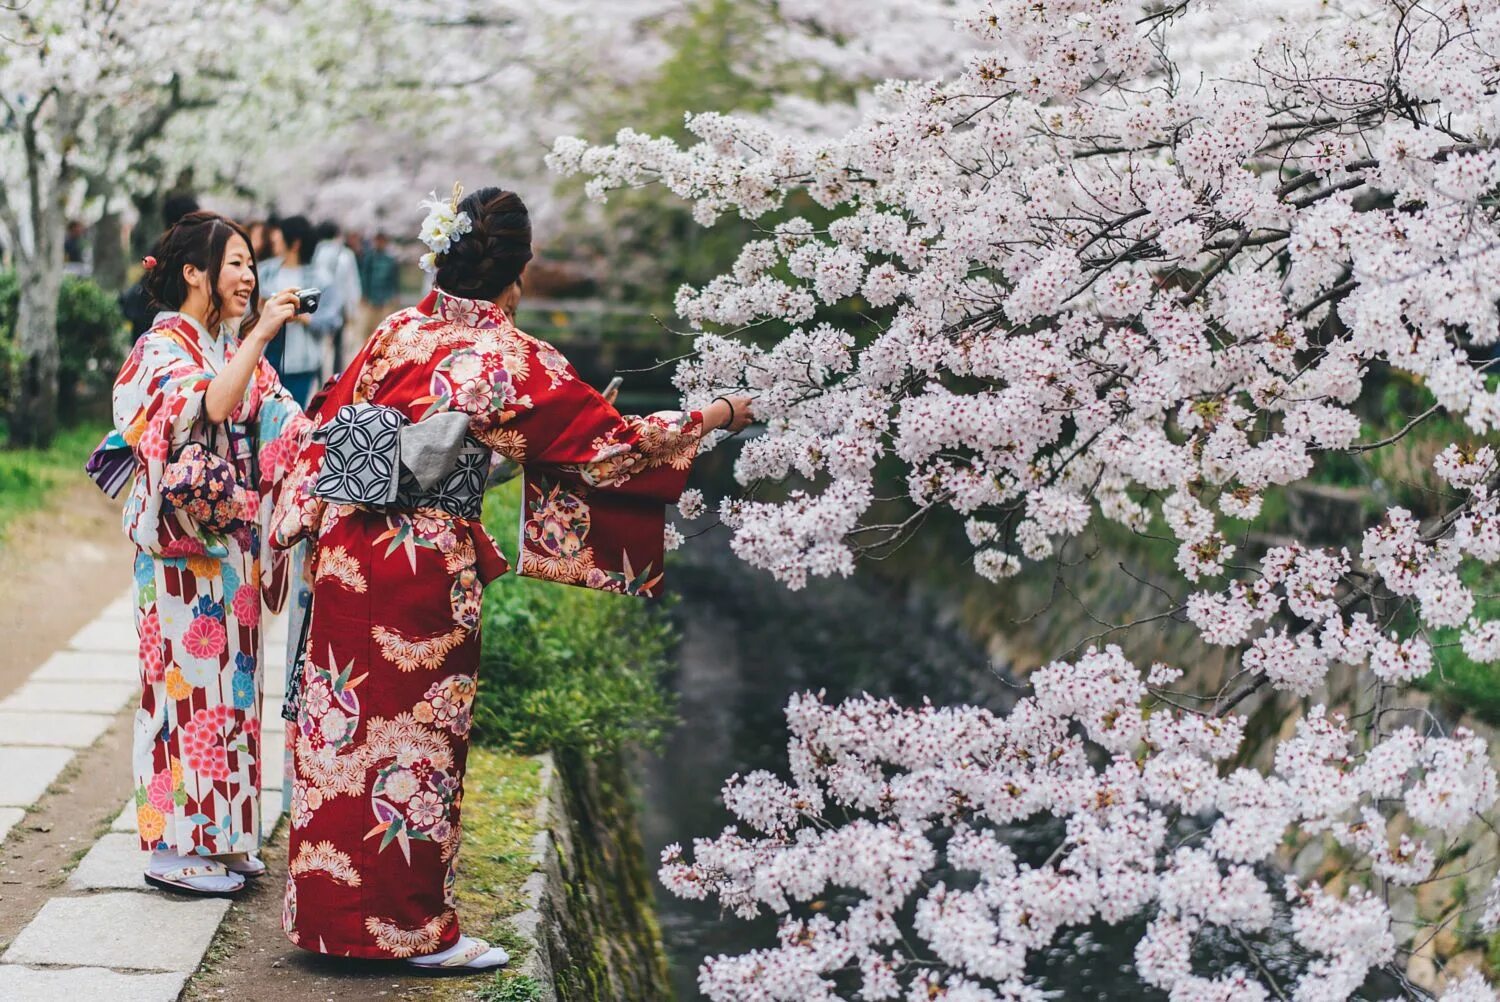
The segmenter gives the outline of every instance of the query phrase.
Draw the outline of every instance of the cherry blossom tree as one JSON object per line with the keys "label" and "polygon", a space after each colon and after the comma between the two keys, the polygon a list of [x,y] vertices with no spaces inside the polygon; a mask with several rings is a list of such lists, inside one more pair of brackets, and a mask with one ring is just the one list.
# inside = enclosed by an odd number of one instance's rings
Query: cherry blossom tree
{"label": "cherry blossom tree", "polygon": [[[1180,585],[1152,619],[1179,618],[1236,660],[1226,685],[1195,689],[1190,665],[1133,663],[1116,641],[1137,623],[1101,623],[1098,635],[1029,674],[1029,693],[1009,713],[797,695],[788,704],[790,771],[731,778],[723,795],[739,826],[664,853],[661,877],[674,893],[781,916],[777,946],[706,961],[699,984],[714,1000],[1041,999],[1026,962],[1071,928],[1144,919],[1135,975],[1175,1000],[1346,999],[1382,971],[1406,996],[1470,1002],[1497,997],[1479,975],[1456,970],[1406,977],[1442,926],[1500,924],[1500,884],[1439,920],[1421,913],[1419,892],[1441,881],[1494,879],[1491,818],[1497,782],[1485,739],[1438,717],[1417,688],[1456,647],[1476,663],[1500,662],[1500,631],[1467,583],[1500,557],[1500,464],[1488,439],[1500,423],[1494,368],[1500,296],[1500,1],[1331,0],[1318,4],[1231,0],[989,0],[956,10],[958,65],[878,85],[845,131],[826,135],[779,117],[689,115],[692,146],[623,129],[609,146],[559,139],[550,160],[559,172],[587,176],[590,195],[657,183],[689,201],[705,226],[728,212],[757,221],[809,197],[832,222],[783,217],[745,245],[727,272],[676,297],[696,344],[676,378],[690,404],[735,387],[751,390],[766,433],[743,444],[735,472],[745,491],[716,506],[738,556],[796,588],[897,544],[934,511],[965,519],[976,573],[996,581],[1048,560],[1089,529],[1107,524],[1171,549]],[[1331,546],[1295,539],[1264,546],[1245,534],[1270,498],[1318,477],[1336,460],[1377,455],[1441,420],[1461,429],[1433,464],[1443,489],[1424,513],[1393,505]],[[1387,436],[1368,436],[1357,407],[1373,388],[1398,377],[1423,386],[1434,402]],[[1261,767],[1247,749],[1245,708],[1274,697],[1296,711]],[[827,27],[837,5],[808,6],[808,38],[868,58],[900,47]],[[1060,832],[1047,860],[1023,861],[1003,838],[1006,826],[1047,820]],[[1306,958],[1293,975],[1271,973],[1254,946],[1270,933],[1291,938]],[[877,463],[904,470],[907,514],[892,521],[877,502]],[[1322,857],[1337,880],[1294,880],[1280,867],[1287,844]],[[1206,971],[1193,953],[1210,936],[1244,944],[1243,965]]]}
{"label": "cherry blossom tree", "polygon": [[537,4],[503,0],[474,0],[436,5],[418,0],[364,0],[360,29],[351,31],[338,68],[339,108],[307,122],[294,158],[224,165],[236,187],[281,208],[334,217],[360,228],[384,226],[404,234],[421,195],[430,190],[449,191],[456,180],[474,187],[496,180],[526,193],[539,230],[554,231],[567,204],[552,192],[554,179],[543,162],[552,140],[562,132],[579,129],[605,96],[640,87],[668,53],[661,34],[682,5],[672,0],[624,0],[606,5],[574,0]]}
{"label": "cherry blossom tree", "polygon": [[[0,111],[7,123],[0,135],[0,218],[20,283],[15,343],[21,358],[21,394],[13,409],[10,434],[21,442],[46,443],[56,427],[58,348],[55,316],[62,274],[64,232],[68,219],[116,211],[126,195],[152,189],[215,149],[246,159],[266,155],[270,132],[262,103],[307,82],[306,63],[289,58],[341,20],[329,5],[286,0],[257,5],[253,23],[245,23],[243,6],[218,0],[188,8],[159,0],[53,0],[0,6]],[[236,141],[216,146],[208,141],[228,136]]]}
{"label": "cherry blossom tree", "polygon": [[542,159],[553,136],[580,125],[599,96],[640,85],[668,51],[660,36],[680,5],[664,0],[635,0],[606,6],[571,2],[542,5],[486,0],[436,6],[419,0],[278,0],[257,4],[248,22],[243,7],[217,1],[188,10],[157,0],[60,0],[0,7],[0,101],[12,127],[0,134],[0,217],[22,289],[17,341],[24,372],[11,426],[18,441],[46,441],[55,425],[57,339],[54,321],[67,219],[114,218],[134,195],[156,193],[187,167],[204,190],[228,195],[231,206],[265,205],[338,217],[351,226],[378,226],[412,209],[422,191],[495,176],[529,190],[544,222],[561,215],[541,181],[549,177]]}

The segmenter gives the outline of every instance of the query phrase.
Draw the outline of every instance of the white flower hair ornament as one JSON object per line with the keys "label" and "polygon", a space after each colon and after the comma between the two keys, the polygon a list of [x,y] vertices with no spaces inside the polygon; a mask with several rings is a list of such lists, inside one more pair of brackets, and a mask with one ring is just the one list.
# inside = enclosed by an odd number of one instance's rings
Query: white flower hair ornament
{"label": "white flower hair ornament", "polygon": [[426,272],[435,273],[437,269],[436,256],[446,253],[457,240],[472,229],[472,221],[468,214],[457,209],[463,190],[462,184],[455,183],[452,197],[446,201],[437,199],[435,191],[419,203],[419,208],[427,209],[428,213],[421,225],[418,237],[430,250],[419,259],[419,266]]}

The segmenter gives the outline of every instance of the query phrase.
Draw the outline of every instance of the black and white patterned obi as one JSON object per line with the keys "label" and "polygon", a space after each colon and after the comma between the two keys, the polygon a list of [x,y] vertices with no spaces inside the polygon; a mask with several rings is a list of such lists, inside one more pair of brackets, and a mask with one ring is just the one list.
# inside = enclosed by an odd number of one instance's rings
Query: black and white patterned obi
{"label": "black and white patterned obi", "polygon": [[370,404],[353,404],[340,407],[334,418],[315,433],[314,438],[323,442],[326,449],[313,493],[332,502],[378,506],[388,505],[397,498],[400,456],[399,441],[400,429],[407,423],[405,416],[393,408]]}
{"label": "black and white patterned obi", "polygon": [[469,435],[465,440],[452,470],[425,492],[410,471],[402,466],[400,486],[394,506],[399,509],[434,508],[465,518],[476,519],[481,516],[483,495],[490,462],[490,450]]}
{"label": "black and white patterned obi", "polygon": [[[413,427],[399,410],[381,405],[358,404],[342,406],[332,420],[316,433],[326,448],[314,493],[330,501],[401,510],[433,508],[466,518],[479,518],[491,454],[490,449],[462,431],[463,421],[454,431],[451,450],[441,443],[431,444],[431,436],[403,436],[402,429]],[[403,443],[444,451],[443,458],[434,464],[430,456],[403,456]],[[411,468],[440,471],[425,489]]]}

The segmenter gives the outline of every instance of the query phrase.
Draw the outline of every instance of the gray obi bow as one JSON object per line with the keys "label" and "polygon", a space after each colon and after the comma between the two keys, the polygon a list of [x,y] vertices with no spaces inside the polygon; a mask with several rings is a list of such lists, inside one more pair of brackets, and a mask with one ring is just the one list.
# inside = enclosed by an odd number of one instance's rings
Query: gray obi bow
{"label": "gray obi bow", "polygon": [[443,412],[413,423],[395,408],[363,403],[341,406],[333,419],[313,434],[315,439],[326,447],[314,493],[330,501],[376,507],[394,506],[400,508],[435,507],[463,517],[479,517],[490,450],[468,434],[469,416],[459,412]]}

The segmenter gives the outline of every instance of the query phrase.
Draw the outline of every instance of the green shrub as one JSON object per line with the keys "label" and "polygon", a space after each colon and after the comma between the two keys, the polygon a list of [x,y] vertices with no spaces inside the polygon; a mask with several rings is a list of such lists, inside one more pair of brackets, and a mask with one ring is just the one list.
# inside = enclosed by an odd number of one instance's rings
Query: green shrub
{"label": "green shrub", "polygon": [[[1455,628],[1443,628],[1430,631],[1429,638],[1435,648],[1437,668],[1418,684],[1447,702],[1455,710],[1467,712],[1493,725],[1500,724],[1500,665],[1472,661],[1463,652],[1459,644],[1461,631]],[[1500,569],[1486,565],[1469,565],[1460,572],[1461,579],[1476,595],[1474,617],[1480,621],[1486,621],[1500,615]]]}
{"label": "green shrub", "polygon": [[[485,592],[481,679],[474,717],[474,740],[527,753],[572,748],[594,755],[629,743],[654,744],[674,718],[671,698],[660,684],[676,635],[662,610],[639,599],[526,578],[510,573],[490,585]],[[484,519],[514,565],[520,493],[519,479],[489,494]]]}
{"label": "green shrub", "polygon": [[517,975],[504,980],[499,980],[487,987],[480,989],[479,998],[482,1002],[536,1002],[545,996],[543,988],[535,979],[528,975]]}
{"label": "green shrub", "polygon": [[58,331],[62,373],[64,384],[82,379],[95,386],[112,384],[127,347],[125,319],[115,298],[90,280],[69,276],[62,282],[58,308]]}
{"label": "green shrub", "polygon": [[[115,298],[88,279],[66,275],[60,289],[57,319],[59,347],[59,412],[65,423],[75,417],[79,394],[100,394],[112,383],[128,348],[127,328]],[[15,330],[19,299],[19,286],[14,271],[0,271],[0,414],[7,413],[19,387],[19,353],[16,347]]]}
{"label": "green shrub", "polygon": [[14,334],[15,320],[19,297],[19,288],[14,271],[0,271],[0,444],[5,441],[5,415],[20,389],[20,355],[15,343]]}

